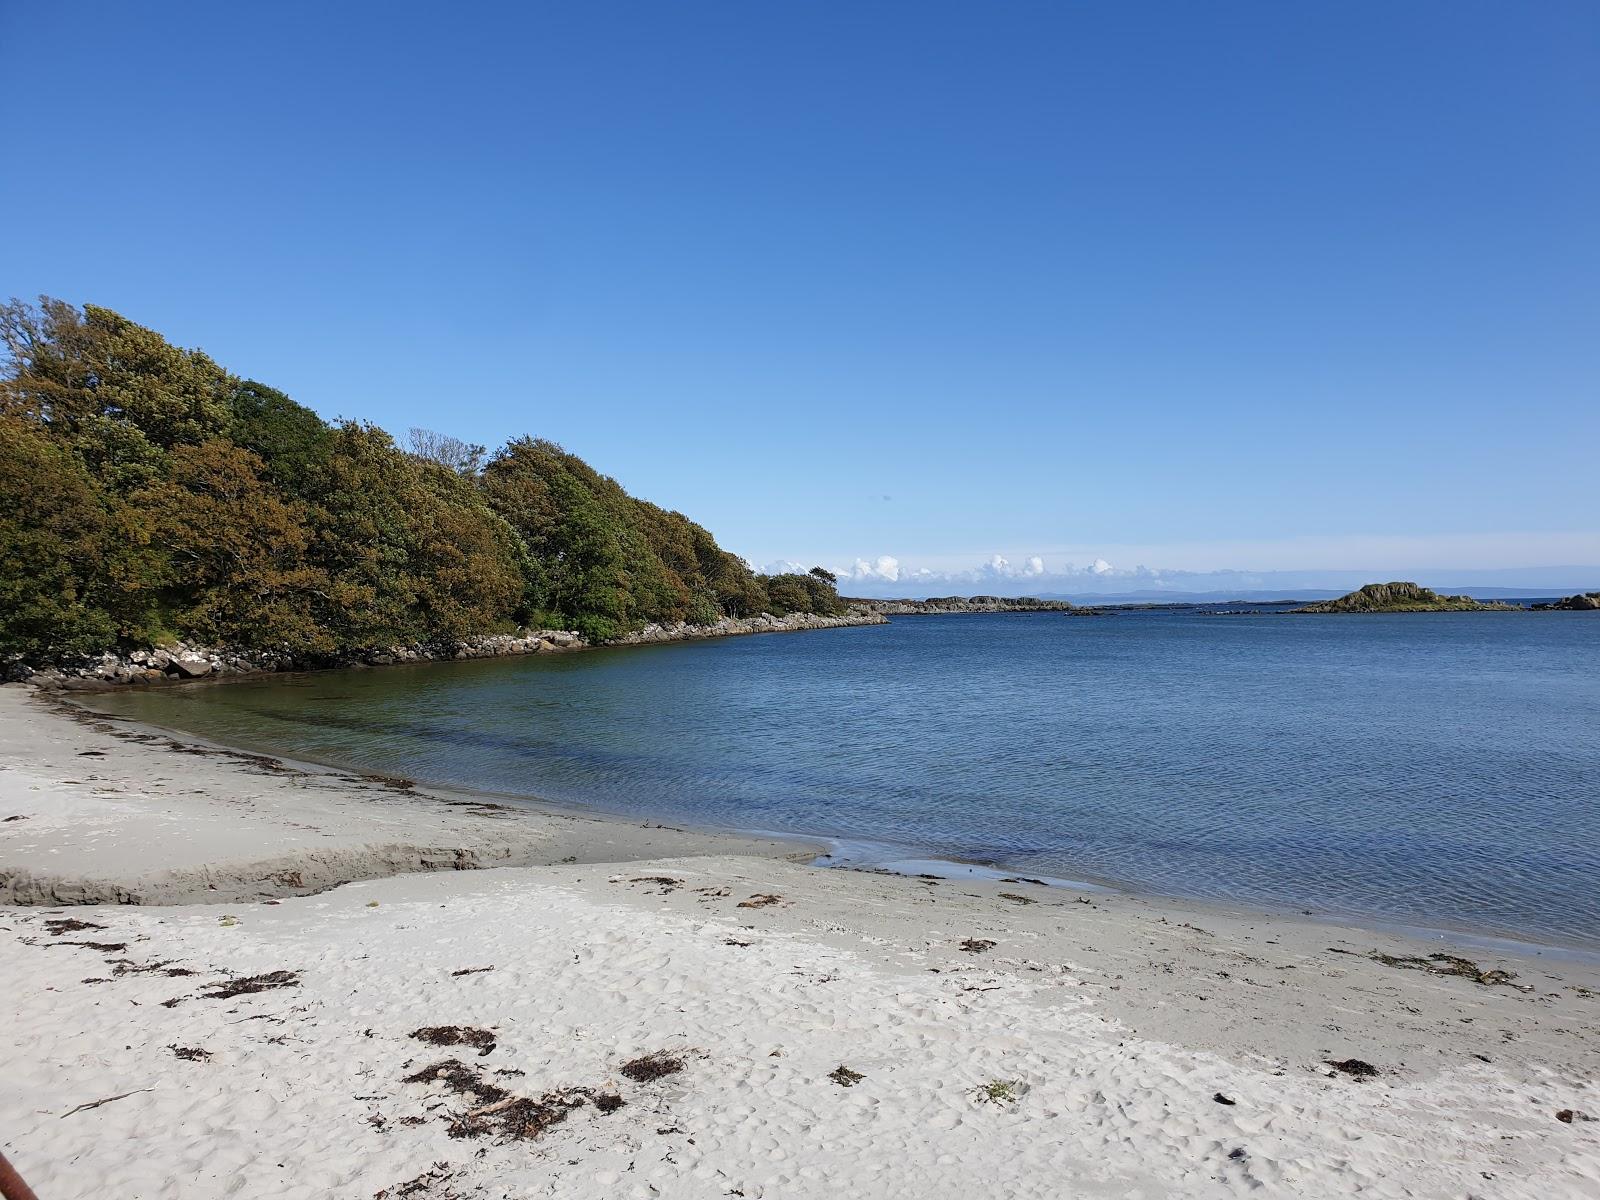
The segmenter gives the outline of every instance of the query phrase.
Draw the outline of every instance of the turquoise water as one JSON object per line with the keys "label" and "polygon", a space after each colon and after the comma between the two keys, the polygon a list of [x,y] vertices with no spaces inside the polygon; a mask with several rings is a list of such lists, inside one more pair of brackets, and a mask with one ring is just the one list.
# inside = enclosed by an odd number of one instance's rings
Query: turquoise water
{"label": "turquoise water", "polygon": [[1600,947],[1600,613],[1508,613],[1375,616],[1209,616],[1179,610],[1087,618],[1048,614],[903,618],[884,626],[531,658],[326,673],[108,695],[105,708],[256,749],[665,821],[797,833],[871,844],[882,856],[944,856],[995,863],[1021,873],[1107,881],[1141,890]]}

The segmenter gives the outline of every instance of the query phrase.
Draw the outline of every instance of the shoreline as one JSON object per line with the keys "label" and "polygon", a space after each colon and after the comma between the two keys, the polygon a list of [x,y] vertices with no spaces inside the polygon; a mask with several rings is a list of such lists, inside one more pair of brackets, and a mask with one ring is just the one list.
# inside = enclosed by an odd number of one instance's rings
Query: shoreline
{"label": "shoreline", "polygon": [[[1442,959],[1458,944],[1119,892],[1081,893],[1017,882],[819,869],[794,860],[794,843],[634,826],[620,819],[503,808],[343,772],[282,769],[263,757],[61,713],[58,699],[0,687],[0,870],[120,879],[132,894],[158,869],[208,873],[215,884],[263,846],[314,867],[327,852],[379,845],[473,851],[476,862],[382,864],[399,872],[311,892],[312,879],[244,881],[281,894],[202,889],[179,904],[0,905],[0,973],[9,981],[0,1044],[0,1148],[43,1196],[369,1197],[435,1176],[435,1195],[586,1194],[771,1197],[1161,1195],[1265,1194],[1580,1197],[1600,1178],[1600,1072],[1600,969],[1547,956],[1489,952]],[[569,1107],[531,1139],[507,1133],[435,1071],[450,1060],[469,1085]],[[666,1078],[638,1081],[623,1068],[657,1051],[679,1064]],[[412,1035],[435,1027],[465,1030],[480,1042],[436,1050]],[[497,865],[490,848],[524,854],[531,865]]]}
{"label": "shoreline", "polygon": [[[930,873],[949,879],[986,879],[991,883],[1018,877],[1038,878],[1038,871],[996,862],[941,855],[915,846],[829,833],[717,825],[676,819],[669,825],[583,803],[484,789],[442,781],[371,773],[338,761],[288,756],[274,750],[231,746],[185,729],[94,709],[92,695],[121,687],[62,693],[39,688],[40,700],[73,719],[91,718],[124,729],[193,745],[215,755],[250,760],[271,759],[287,769],[309,775],[393,787],[446,804],[497,808],[536,819],[595,821],[603,826],[665,830],[689,839],[749,841],[758,845],[789,848],[783,856],[826,870],[852,870],[927,878]],[[1575,944],[1524,933],[1413,920],[1368,913],[1317,910],[1231,898],[1193,896],[1159,891],[1124,880],[1074,871],[1073,879],[1049,874],[1049,886],[1075,892],[1110,893],[1206,915],[1213,913],[1250,914],[1261,920],[1289,921],[1337,930],[1392,934],[1418,941],[1454,944],[1527,958],[1552,957],[1600,966],[1600,945]],[[403,868],[341,878],[325,885],[330,888],[357,879],[405,872]],[[844,847],[870,848],[878,853],[852,858],[836,853]],[[0,904],[8,903],[4,880],[0,877]],[[481,863],[475,865],[535,865],[531,862],[514,864]],[[222,677],[210,683],[232,682]]]}
{"label": "shoreline", "polygon": [[651,624],[610,641],[592,644],[573,630],[523,629],[516,633],[486,635],[447,645],[408,645],[356,651],[333,661],[307,663],[265,654],[249,654],[183,642],[168,646],[89,656],[74,666],[51,663],[35,667],[23,662],[0,662],[0,686],[13,681],[46,690],[102,691],[131,686],[162,686],[319,671],[355,670],[433,662],[463,661],[651,645],[773,633],[805,632],[889,624],[884,615],[856,607],[837,617],[795,612],[779,618],[765,613],[749,618],[723,618],[713,625]]}
{"label": "shoreline", "polygon": [[[12,783],[0,796],[0,873],[0,905],[45,906],[92,904],[160,905],[279,899],[325,892],[344,884],[402,874],[650,858],[698,851],[813,858],[821,844],[633,821],[590,810],[518,803],[465,789],[420,786],[408,779],[239,749],[182,731],[106,714],[47,691],[0,685],[0,761]],[[28,811],[15,777],[25,788],[66,802],[58,812]],[[31,863],[65,860],[75,866],[66,870],[19,864],[18,843]],[[53,819],[47,834],[30,826],[34,819]],[[73,822],[89,822],[90,832],[74,838]],[[184,789],[159,771],[182,774]],[[90,759],[75,772],[68,757]],[[107,827],[119,841],[107,846]]]}

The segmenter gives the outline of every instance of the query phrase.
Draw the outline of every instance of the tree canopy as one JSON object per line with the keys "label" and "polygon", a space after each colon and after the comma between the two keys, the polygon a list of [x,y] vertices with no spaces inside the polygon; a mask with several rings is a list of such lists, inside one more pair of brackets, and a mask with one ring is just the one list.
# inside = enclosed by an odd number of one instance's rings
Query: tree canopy
{"label": "tree canopy", "polygon": [[379,427],[352,421],[329,423],[276,388],[230,374],[201,351],[182,349],[110,309],[43,298],[36,305],[12,300],[0,316],[0,656],[42,662],[180,637],[215,646],[279,654],[303,662],[333,661],[349,653],[403,644],[445,645],[529,625],[573,627],[601,642],[653,622],[709,624],[724,616],[844,611],[828,571],[761,577],[690,519],[629,495],[621,485],[547,439],[518,437],[492,453],[444,433],[412,428],[405,449]]}

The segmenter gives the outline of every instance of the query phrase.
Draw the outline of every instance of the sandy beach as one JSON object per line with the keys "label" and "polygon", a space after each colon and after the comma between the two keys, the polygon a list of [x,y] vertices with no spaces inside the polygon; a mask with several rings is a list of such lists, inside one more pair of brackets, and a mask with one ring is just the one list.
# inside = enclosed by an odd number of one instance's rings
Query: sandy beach
{"label": "sandy beach", "polygon": [[42,1197],[1018,1197],[1303,1196],[1579,1198],[1600,1190],[1600,969],[1554,952],[1504,951],[1218,907],[1038,885],[816,869],[806,846],[535,810],[233,752],[83,713],[22,687],[0,688],[0,918],[0,1147]]}

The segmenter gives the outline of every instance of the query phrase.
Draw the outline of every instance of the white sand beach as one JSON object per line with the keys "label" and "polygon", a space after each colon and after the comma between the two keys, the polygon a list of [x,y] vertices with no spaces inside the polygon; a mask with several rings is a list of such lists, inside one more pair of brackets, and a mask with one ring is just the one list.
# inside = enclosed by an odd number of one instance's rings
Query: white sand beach
{"label": "white sand beach", "polygon": [[529,810],[223,751],[121,723],[71,715],[28,688],[0,687],[0,899],[0,1148],[41,1197],[1052,1197],[1594,1197],[1600,1193],[1600,1011],[1600,969],[1553,953],[1499,951],[1232,909],[1008,882],[906,878],[806,866],[805,847]]}

